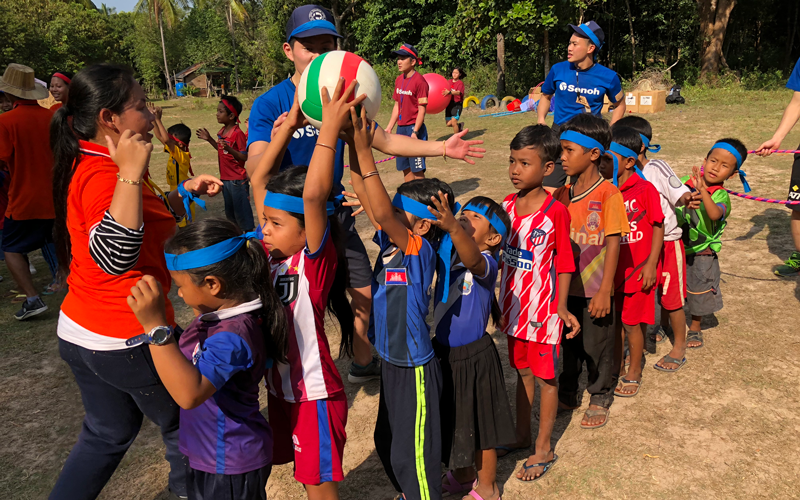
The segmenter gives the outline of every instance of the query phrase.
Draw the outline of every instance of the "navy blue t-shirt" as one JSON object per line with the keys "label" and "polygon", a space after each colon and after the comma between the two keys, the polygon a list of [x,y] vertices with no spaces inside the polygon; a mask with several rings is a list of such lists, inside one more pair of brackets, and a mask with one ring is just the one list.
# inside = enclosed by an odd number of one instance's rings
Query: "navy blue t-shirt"
{"label": "navy blue t-shirt", "polygon": [[577,102],[578,94],[586,98],[593,114],[600,116],[604,102],[604,95],[607,95],[611,103],[616,103],[623,97],[620,79],[616,72],[596,63],[587,70],[579,71],[572,62],[562,61],[551,68],[541,89],[543,94],[554,96],[554,123],[560,125],[577,115],[586,112],[585,107]]}
{"label": "navy blue t-shirt", "polygon": [[[273,87],[254,101],[249,118],[249,125],[247,147],[258,141],[270,142],[272,129],[275,121],[282,113],[290,111],[294,101],[296,88],[291,79],[287,79]],[[310,124],[305,127],[297,130],[289,144],[279,169],[284,170],[292,166],[307,166],[311,160],[320,131]],[[344,190],[341,182],[343,176],[345,143],[341,140],[337,140],[336,161],[334,171],[334,189],[337,194]]]}
{"label": "navy blue t-shirt", "polygon": [[796,63],[787,83],[786,87],[796,92],[800,92],[800,58],[797,63]]}

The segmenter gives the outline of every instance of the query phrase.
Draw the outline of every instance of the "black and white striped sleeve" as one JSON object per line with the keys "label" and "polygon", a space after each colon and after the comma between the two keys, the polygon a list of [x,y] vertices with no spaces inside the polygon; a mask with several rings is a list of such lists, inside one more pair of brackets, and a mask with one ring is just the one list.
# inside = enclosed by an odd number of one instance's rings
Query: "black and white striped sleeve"
{"label": "black and white striped sleeve", "polygon": [[144,235],[143,227],[138,230],[128,228],[116,222],[107,210],[101,222],[94,226],[90,232],[89,239],[89,249],[90,255],[96,264],[106,273],[112,275],[121,275],[134,268],[139,257]]}

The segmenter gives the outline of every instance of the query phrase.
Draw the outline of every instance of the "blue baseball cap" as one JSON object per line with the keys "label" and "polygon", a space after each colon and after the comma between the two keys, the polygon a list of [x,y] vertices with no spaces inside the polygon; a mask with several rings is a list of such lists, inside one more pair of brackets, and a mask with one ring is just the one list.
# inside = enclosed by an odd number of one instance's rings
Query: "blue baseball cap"
{"label": "blue baseball cap", "polygon": [[586,23],[578,25],[569,25],[569,28],[579,36],[590,40],[597,48],[596,52],[600,50],[604,43],[604,32],[594,20],[591,20]]}
{"label": "blue baseball cap", "polygon": [[392,55],[404,58],[406,57],[410,57],[415,59],[420,66],[422,61],[418,54],[420,54],[415,47],[409,44],[403,43],[399,49],[392,52]]}
{"label": "blue baseball cap", "polygon": [[331,12],[323,7],[311,4],[298,7],[292,13],[286,25],[286,37],[287,43],[292,37],[299,38],[306,38],[318,35],[330,35],[341,39],[341,37],[336,28],[334,22],[334,18]]}

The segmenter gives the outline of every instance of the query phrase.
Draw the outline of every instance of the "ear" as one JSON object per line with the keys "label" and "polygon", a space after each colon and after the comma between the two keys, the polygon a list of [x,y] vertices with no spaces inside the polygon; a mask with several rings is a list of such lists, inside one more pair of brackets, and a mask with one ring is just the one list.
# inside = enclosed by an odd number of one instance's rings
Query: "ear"
{"label": "ear", "polygon": [[294,62],[294,57],[292,49],[292,45],[288,42],[284,42],[282,47],[285,55],[290,61]]}
{"label": "ear", "polygon": [[548,161],[543,165],[544,175],[546,176],[550,175],[553,171],[555,167],[555,163],[552,161]]}
{"label": "ear", "polygon": [[636,160],[632,158],[626,156],[625,161],[625,169],[634,169],[636,165]]}
{"label": "ear", "polygon": [[598,148],[593,148],[590,153],[590,157],[592,162],[598,162],[601,158],[603,156]]}
{"label": "ear", "polygon": [[495,232],[490,232],[485,239],[485,244],[490,248],[495,248],[499,246],[502,242],[502,236]]}
{"label": "ear", "polygon": [[99,112],[98,120],[101,126],[105,128],[113,130],[115,133],[119,133],[115,120],[117,115],[108,109],[104,108]]}
{"label": "ear", "polygon": [[206,276],[203,282],[203,286],[211,295],[216,297],[220,295],[224,290],[224,286],[222,281],[218,277],[214,276]]}
{"label": "ear", "polygon": [[424,236],[430,231],[432,226],[429,219],[418,218],[414,225],[413,232],[420,236]]}

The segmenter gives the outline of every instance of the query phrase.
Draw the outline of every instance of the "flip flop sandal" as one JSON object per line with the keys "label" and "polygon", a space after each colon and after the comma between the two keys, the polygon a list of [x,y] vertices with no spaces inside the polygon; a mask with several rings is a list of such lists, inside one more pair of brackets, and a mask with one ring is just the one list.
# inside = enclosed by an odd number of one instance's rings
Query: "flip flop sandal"
{"label": "flip flop sandal", "polygon": [[12,289],[8,291],[1,297],[9,299],[13,298],[22,292]]}
{"label": "flip flop sandal", "polygon": [[[532,468],[537,467],[543,467],[542,473],[538,476],[530,480],[526,480],[519,478],[515,476],[517,480],[524,483],[528,483],[535,482],[544,477],[547,472],[551,469],[558,459],[558,455],[554,454],[554,458],[550,461],[546,462],[542,462],[529,465],[528,466],[526,462],[522,464],[523,470],[526,471]],[[473,498],[479,498],[478,496]]]}
{"label": "flip flop sandal", "polygon": [[26,301],[27,297],[24,293],[23,293],[15,295],[11,300],[11,303],[22,303]]}
{"label": "flip flop sandal", "polygon": [[607,408],[600,408],[602,409],[595,410],[587,409],[584,414],[588,418],[590,419],[597,416],[606,416],[605,420],[601,424],[597,425],[585,425],[581,422],[580,427],[584,429],[596,429],[602,427],[606,425],[608,421],[608,417],[610,410]]}
{"label": "flip flop sandal", "polygon": [[502,455],[498,455],[497,459],[503,458],[512,454],[516,452],[529,449],[529,447],[524,448],[520,447],[497,446],[495,447],[496,451],[503,451],[506,453]]}
{"label": "flip flop sandal", "polygon": [[[666,330],[660,325],[655,329],[654,329],[649,336],[650,341],[655,344],[661,344],[668,340],[669,337]],[[661,337],[661,340],[658,340],[657,337],[660,333]]]}
{"label": "flip flop sandal", "polygon": [[[687,334],[687,348],[691,349],[695,349],[702,348],[704,344],[702,331],[697,331],[689,330]],[[692,346],[688,345],[689,342],[699,342],[701,345]]]}
{"label": "flip flop sandal", "polygon": [[632,393],[622,393],[617,391],[621,388],[619,386],[615,389],[614,394],[618,397],[633,397],[637,395],[640,389],[642,383],[641,381],[629,380],[621,376],[620,381],[623,386],[632,385],[636,385],[636,391]]}
{"label": "flip flop sandal", "polygon": [[679,365],[674,369],[669,369],[662,366],[657,363],[653,365],[655,369],[663,372],[672,373],[676,372],[686,363],[687,359],[685,356],[681,359],[677,359],[672,357],[667,354],[659,361],[662,363],[671,363]]}
{"label": "flip flop sandal", "polygon": [[[443,498],[462,494],[471,488],[474,482],[470,481],[463,483],[458,482],[451,471],[447,471],[447,473],[442,476],[442,480]],[[447,484],[443,481],[447,479]]]}

